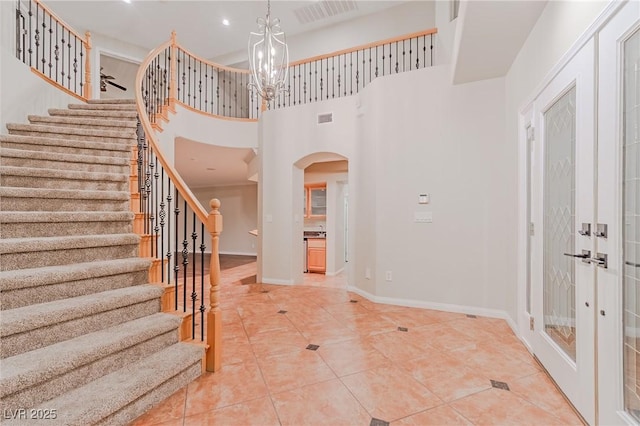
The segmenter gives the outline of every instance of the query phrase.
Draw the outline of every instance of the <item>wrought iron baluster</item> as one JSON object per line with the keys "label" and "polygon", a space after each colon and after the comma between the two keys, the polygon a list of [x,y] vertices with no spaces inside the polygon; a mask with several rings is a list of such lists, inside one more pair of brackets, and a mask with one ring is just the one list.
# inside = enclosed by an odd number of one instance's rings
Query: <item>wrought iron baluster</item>
{"label": "wrought iron baluster", "polygon": [[182,256],[183,288],[183,312],[186,312],[187,304],[187,276],[189,260],[188,259],[188,242],[187,238],[188,234],[187,227],[187,202],[188,201],[184,200],[184,212],[183,227]]}
{"label": "wrought iron baluster", "polygon": [[31,68],[32,64],[33,55],[32,40],[32,19],[33,15],[32,8],[32,0],[29,0],[29,9],[28,13],[29,19],[29,35],[28,33],[29,46],[28,50],[29,56],[29,65]]}
{"label": "wrought iron baluster", "polygon": [[349,72],[350,78],[350,95],[354,94],[353,93],[353,52],[350,52],[350,59],[350,74]]}
{"label": "wrought iron baluster", "polygon": [[56,75],[55,81],[58,82],[59,78],[59,56],[60,52],[59,45],[59,37],[58,32],[60,24],[56,21],[56,34],[55,38],[56,40],[54,52],[55,64],[55,77]]}
{"label": "wrought iron baluster", "polygon": [[78,40],[77,36],[74,36],[74,57],[73,62],[74,82],[74,87],[73,91],[76,92],[77,90],[77,75],[78,69],[77,50]]}
{"label": "wrought iron baluster", "polygon": [[[171,273],[170,273],[172,254],[173,256],[172,250],[171,239],[172,235],[171,230],[171,216],[167,222],[167,250],[166,254],[167,260],[167,281],[169,286],[171,283]],[[172,185],[170,176],[167,179],[167,212],[171,215],[171,207],[172,195],[171,187]],[[177,287],[175,293],[176,305],[175,309],[177,310]],[[163,274],[165,269],[163,264],[162,270]]]}
{"label": "wrought iron baluster", "polygon": [[[342,60],[344,73],[343,72],[344,79],[342,84],[344,92],[344,96],[347,96],[347,65],[346,61],[347,61],[346,55],[340,55],[342,56]],[[339,64],[340,62],[340,56],[339,58]]]}
{"label": "wrought iron baluster", "polygon": [[53,51],[52,52],[53,47],[52,36],[53,38],[53,33],[52,24],[53,20],[51,15],[49,15],[49,26],[48,30],[49,36],[49,55],[48,62],[49,74],[49,78],[53,77],[52,76],[52,72],[53,64],[51,60]]}
{"label": "wrought iron baluster", "polygon": [[40,39],[39,18],[39,11],[40,7],[39,3],[36,3],[36,9],[35,16],[36,14],[35,34],[34,38],[35,42],[35,50],[36,54],[35,67],[37,69],[39,65],[39,53]]}
{"label": "wrought iron baluster", "polygon": [[426,37],[427,36],[423,35],[423,67],[426,67]]}
{"label": "wrought iron baluster", "polygon": [[161,261],[161,282],[164,282],[165,271],[164,266],[164,259],[165,253],[164,249],[165,231],[164,226],[165,228],[166,220],[165,222],[166,217],[164,187],[165,183],[164,168],[161,168],[161,173],[160,184],[161,188],[160,193],[160,210],[158,214],[159,215],[160,235],[160,246],[159,257]]}
{"label": "wrought iron baluster", "polygon": [[413,50],[412,45],[412,39],[409,39],[409,65],[410,65],[409,69],[412,70],[412,54]]}
{"label": "wrought iron baluster", "polygon": [[196,307],[196,301],[197,297],[196,288],[196,260],[197,250],[196,245],[197,241],[196,224],[196,215],[194,211],[192,214],[192,232],[191,236],[192,240],[192,290],[191,295],[192,319],[192,339],[195,338]]}
{"label": "wrought iron baluster", "polygon": [[175,217],[174,228],[175,226],[174,253],[175,255],[173,271],[174,270],[175,296],[175,310],[178,310],[178,306],[179,272],[178,256],[179,252],[178,248],[179,232],[179,216],[180,212],[179,203],[179,193],[177,188],[174,184],[175,190],[175,207],[174,211]]}
{"label": "wrought iron baluster", "polygon": [[198,87],[199,105],[199,109],[202,110],[202,63],[200,60],[199,65],[198,85]]}
{"label": "wrought iron baluster", "polygon": [[416,70],[419,69],[419,63],[420,65],[419,58],[419,39],[420,38],[416,37]]}
{"label": "wrought iron baluster", "polygon": [[338,97],[341,97],[341,86],[342,82],[341,73],[341,67],[340,56],[338,56],[338,75],[337,79],[338,91]]}
{"label": "wrought iron baluster", "polygon": [[433,66],[433,47],[434,49],[433,42],[433,34],[430,34],[430,65]]}
{"label": "wrought iron baluster", "polygon": [[204,325],[205,303],[205,263],[204,256],[206,248],[204,237],[205,233],[205,227],[203,223],[201,223],[201,229],[200,233],[201,239],[200,249],[201,253],[201,277],[200,282],[201,286],[200,291],[200,298],[201,302],[199,310],[200,312],[201,337],[201,341],[204,341],[205,332],[204,331]]}
{"label": "wrought iron baluster", "polygon": [[160,206],[158,202],[158,181],[160,174],[158,168],[158,161],[157,156],[154,155],[154,162],[155,166],[154,171],[154,180],[155,178],[154,187],[154,215],[155,225],[153,229],[154,231],[154,244],[156,248],[152,247],[152,257],[160,257],[158,249],[158,238],[160,231],[160,226],[158,218],[159,216],[158,208],[161,207],[162,199],[161,200]]}

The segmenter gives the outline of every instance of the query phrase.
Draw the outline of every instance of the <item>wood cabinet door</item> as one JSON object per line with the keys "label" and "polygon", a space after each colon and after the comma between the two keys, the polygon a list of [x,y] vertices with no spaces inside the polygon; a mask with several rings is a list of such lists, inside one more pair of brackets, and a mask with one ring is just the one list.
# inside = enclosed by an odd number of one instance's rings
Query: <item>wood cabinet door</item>
{"label": "wood cabinet door", "polygon": [[309,271],[324,272],[326,268],[326,249],[324,248],[308,247],[308,267]]}

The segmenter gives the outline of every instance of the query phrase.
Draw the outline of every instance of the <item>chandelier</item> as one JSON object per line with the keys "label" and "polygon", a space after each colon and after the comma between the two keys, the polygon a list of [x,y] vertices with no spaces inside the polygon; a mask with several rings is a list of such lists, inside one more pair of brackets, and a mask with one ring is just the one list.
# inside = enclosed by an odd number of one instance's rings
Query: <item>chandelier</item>
{"label": "chandelier", "polygon": [[288,73],[288,49],[284,32],[280,28],[280,19],[270,17],[270,0],[268,0],[266,18],[257,18],[258,31],[250,33],[248,44],[249,64],[252,77],[250,87],[255,88],[261,97],[268,102],[275,98],[280,91],[286,91],[285,84]]}

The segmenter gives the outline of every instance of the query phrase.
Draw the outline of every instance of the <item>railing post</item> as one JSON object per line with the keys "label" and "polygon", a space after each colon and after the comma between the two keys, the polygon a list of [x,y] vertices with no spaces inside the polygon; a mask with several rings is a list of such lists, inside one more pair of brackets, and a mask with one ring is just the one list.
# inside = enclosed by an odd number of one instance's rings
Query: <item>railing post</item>
{"label": "railing post", "polygon": [[169,102],[169,106],[174,113],[175,111],[175,105],[177,97],[177,61],[178,47],[176,39],[176,32],[174,29],[171,34],[170,61],[170,81]]}
{"label": "railing post", "polygon": [[91,35],[89,31],[86,31],[85,35],[86,39],[86,47],[85,70],[85,76],[84,97],[87,99],[91,99],[92,95],[91,72],[91,66],[90,68],[91,61],[90,56],[91,58],[91,51],[92,47],[91,42]]}
{"label": "railing post", "polygon": [[221,312],[219,305],[220,272],[219,253],[219,236],[223,228],[222,216],[219,211],[221,204],[219,200],[214,198],[210,202],[211,210],[208,217],[208,227],[211,237],[210,284],[209,307],[207,314],[207,343],[209,347],[206,356],[206,370],[212,372],[219,370],[221,366],[221,327],[222,323]]}

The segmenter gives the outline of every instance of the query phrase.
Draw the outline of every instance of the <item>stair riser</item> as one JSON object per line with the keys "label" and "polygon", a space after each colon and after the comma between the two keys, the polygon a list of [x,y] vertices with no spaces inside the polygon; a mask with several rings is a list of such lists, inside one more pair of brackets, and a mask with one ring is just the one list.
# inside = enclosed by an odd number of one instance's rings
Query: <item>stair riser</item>
{"label": "stair riser", "polygon": [[92,99],[87,101],[88,104],[105,104],[130,105],[136,105],[136,102],[134,98],[119,98],[117,99]]}
{"label": "stair riser", "polygon": [[88,110],[111,111],[136,111],[136,104],[71,104],[68,106],[70,110]]}
{"label": "stair riser", "polygon": [[4,148],[17,149],[31,151],[37,151],[53,153],[87,155],[92,155],[106,157],[127,158],[131,158],[131,152],[128,147],[120,151],[72,147],[51,145],[43,145],[2,141],[0,143],[0,147]]}
{"label": "stair riser", "polygon": [[137,122],[137,113],[133,111],[117,111],[95,110],[82,110],[78,109],[70,110],[65,110],[51,109],[48,114],[55,117],[84,117],[92,119],[96,119],[111,118],[124,121],[130,121]]}
{"label": "stair riser", "polygon": [[8,134],[39,137],[43,137],[61,139],[70,140],[87,141],[104,142],[120,144],[132,147],[136,140],[134,131],[132,135],[127,137],[112,137],[104,135],[83,135],[71,134],[55,133],[25,130],[11,129]]}
{"label": "stair riser", "polygon": [[0,410],[13,410],[26,407],[32,407],[46,401],[54,398],[72,389],[77,388],[120,368],[125,365],[139,361],[149,354],[159,351],[173,344],[178,342],[178,330],[173,330],[114,353],[105,353],[103,358],[81,366],[67,373],[42,383],[30,386],[13,394],[5,396],[0,403]]}
{"label": "stair riser", "polygon": [[[165,382],[161,385],[151,390],[141,397],[108,417],[94,424],[98,426],[125,425],[129,423],[137,418],[154,406],[165,400],[174,393],[202,375],[202,366],[201,362],[197,362],[191,364],[181,372]],[[80,422],[76,426],[82,426]]]}
{"label": "stair riser", "polygon": [[125,245],[57,250],[32,252],[8,253],[0,255],[0,270],[5,271],[21,269],[70,264],[103,260],[128,258],[137,256],[138,250],[138,244]]}
{"label": "stair riser", "polygon": [[12,309],[30,305],[68,298],[82,296],[95,293],[138,285],[148,282],[148,270],[141,270],[122,274],[118,274],[107,276],[52,284],[6,291],[1,293],[0,310]]}
{"label": "stair riser", "polygon": [[7,166],[14,166],[34,168],[42,168],[64,170],[95,172],[106,173],[126,173],[130,170],[130,166],[124,165],[103,164],[71,162],[57,160],[25,158],[15,157],[3,156],[2,161],[2,165]]}
{"label": "stair riser", "polygon": [[160,299],[155,299],[82,317],[73,320],[55,324],[21,333],[7,336],[3,338],[3,344],[0,348],[0,358],[5,358],[33,350],[109,327],[156,313],[160,311]]}
{"label": "stair riser", "polygon": [[15,197],[3,196],[0,205],[0,211],[128,211],[130,207],[130,200],[101,200],[67,199],[23,197]]}
{"label": "stair riser", "polygon": [[90,180],[78,180],[64,179],[53,177],[33,177],[19,176],[3,174],[0,178],[0,185],[7,187],[38,188],[76,190],[94,190],[117,191],[128,191],[130,182]]}
{"label": "stair riser", "polygon": [[98,120],[98,118],[79,117],[44,117],[42,118],[30,118],[29,121],[32,124],[62,127],[69,127],[100,130],[135,130],[137,122],[113,119],[113,123],[107,120],[103,120],[94,122],[88,122],[85,120]]}
{"label": "stair riser", "polygon": [[118,234],[133,233],[133,226],[131,221],[73,221],[67,222],[44,223],[40,222],[34,223],[30,222],[16,223],[0,223],[0,235],[5,238],[53,237],[58,236],[83,235]]}

